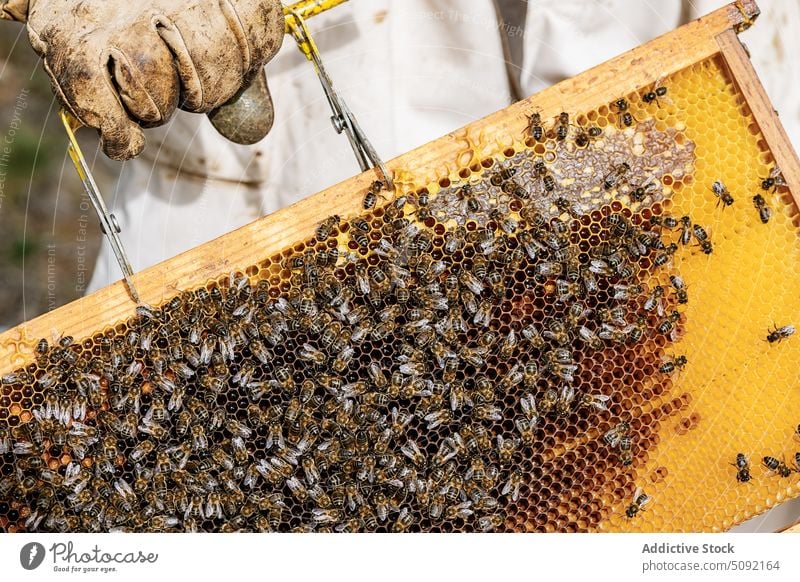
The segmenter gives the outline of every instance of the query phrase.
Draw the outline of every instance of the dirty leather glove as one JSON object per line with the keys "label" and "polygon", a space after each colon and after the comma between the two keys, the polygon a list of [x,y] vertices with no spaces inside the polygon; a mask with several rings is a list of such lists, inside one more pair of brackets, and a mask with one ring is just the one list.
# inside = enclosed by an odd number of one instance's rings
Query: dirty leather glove
{"label": "dirty leather glove", "polygon": [[113,159],[122,160],[134,157],[142,151],[145,142],[142,128],[165,124],[177,108],[204,114],[225,103],[250,81],[259,70],[280,48],[284,34],[284,20],[280,0],[0,0],[0,17],[27,23],[30,44],[43,59],[44,68],[52,79],[54,92],[82,123],[99,131],[104,152]]}

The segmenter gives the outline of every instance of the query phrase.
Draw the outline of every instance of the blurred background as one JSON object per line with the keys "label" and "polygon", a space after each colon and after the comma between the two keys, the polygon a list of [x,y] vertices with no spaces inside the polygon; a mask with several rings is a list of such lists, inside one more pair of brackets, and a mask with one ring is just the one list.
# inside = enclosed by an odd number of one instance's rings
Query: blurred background
{"label": "blurred background", "polygon": [[[64,131],[58,118],[58,108],[52,96],[49,80],[39,65],[38,57],[30,48],[23,27],[2,20],[0,38],[0,330],[15,325],[80,297],[93,267],[100,241],[100,232],[96,217],[68,160]],[[113,193],[117,171],[109,161],[96,169],[102,192]],[[96,141],[92,135],[84,135],[86,153],[96,159]]]}

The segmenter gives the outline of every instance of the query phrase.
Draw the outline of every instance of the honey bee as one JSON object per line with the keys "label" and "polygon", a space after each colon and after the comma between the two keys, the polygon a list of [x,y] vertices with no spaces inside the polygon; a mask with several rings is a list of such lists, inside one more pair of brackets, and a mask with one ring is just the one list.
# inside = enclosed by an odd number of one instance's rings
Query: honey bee
{"label": "honey bee", "polygon": [[484,287],[479,278],[471,272],[464,270],[459,277],[459,281],[476,297],[480,296],[484,289]]}
{"label": "honey bee", "polygon": [[327,359],[324,353],[314,347],[308,343],[304,343],[298,351],[298,357],[305,361],[312,363],[318,366],[324,365]]}
{"label": "honey bee", "polygon": [[493,307],[492,303],[486,300],[480,302],[473,318],[473,323],[487,328],[491,320],[491,316]]}
{"label": "honey bee", "polygon": [[534,163],[534,174],[542,181],[545,192],[553,192],[556,186],[554,178],[547,168],[543,160],[537,159]]}
{"label": "honey bee", "polygon": [[776,458],[769,456],[765,456],[762,460],[764,466],[770,471],[782,477],[791,477],[792,470],[787,466],[785,462]]}
{"label": "honey bee", "polygon": [[193,450],[200,452],[207,450],[208,446],[208,439],[203,426],[199,425],[192,425],[190,429],[192,440],[192,446]]}
{"label": "honey bee", "polygon": [[652,312],[658,308],[660,312],[662,308],[661,298],[664,296],[664,288],[660,285],[656,285],[653,289],[643,305],[644,310],[647,312]]}
{"label": "honey bee", "polygon": [[[678,304],[686,304],[688,301],[688,296],[685,284],[680,276],[675,275],[671,275],[670,280],[678,300]],[[647,310],[647,303],[644,308]]]}
{"label": "honey bee", "polygon": [[289,368],[284,366],[275,369],[274,373],[275,379],[277,386],[286,390],[293,390],[295,386],[294,380],[291,372]]}
{"label": "honey bee", "polygon": [[448,506],[445,510],[445,518],[449,520],[454,520],[459,518],[466,519],[475,512],[472,510],[473,501],[466,501],[454,505]]}
{"label": "honey bee", "polygon": [[597,333],[598,337],[604,340],[619,344],[625,343],[628,339],[628,333],[624,330],[613,327],[606,323],[603,323]]}
{"label": "honey bee", "polygon": [[528,361],[523,367],[523,381],[524,385],[528,388],[534,388],[536,384],[540,377],[539,366],[533,361]]}
{"label": "honey bee", "polygon": [[625,175],[629,172],[631,168],[626,161],[613,167],[603,180],[603,186],[606,190],[610,190],[624,182]]}
{"label": "honey bee", "polygon": [[47,360],[50,351],[50,347],[47,339],[43,338],[37,342],[34,351],[37,360],[40,364],[44,364]]}
{"label": "honey bee", "polygon": [[378,196],[384,188],[384,183],[377,180],[372,183],[365,196],[362,203],[362,207],[366,210],[370,210],[375,207],[377,200]]}
{"label": "honey bee", "polygon": [[492,173],[490,177],[490,183],[494,186],[500,186],[502,187],[506,184],[512,181],[517,172],[517,169],[512,167],[506,167]]}
{"label": "honey bee", "polygon": [[734,199],[722,181],[715,181],[712,185],[711,189],[713,193],[718,199],[717,206],[719,206],[719,204],[723,204],[723,208],[731,205],[734,203]]}
{"label": "honey bee", "polygon": [[575,138],[575,144],[581,148],[587,147],[590,143],[598,139],[602,134],[602,128],[595,126],[591,126],[587,128],[579,127],[579,128]]}
{"label": "honey bee", "polygon": [[557,277],[563,274],[564,270],[564,266],[562,263],[553,261],[543,261],[536,265],[536,272],[539,277]]}
{"label": "honey bee", "polygon": [[642,285],[636,284],[630,285],[620,284],[616,284],[612,286],[613,299],[618,300],[626,300],[631,299],[643,293],[644,289]]}
{"label": "honey bee", "polygon": [[580,203],[576,202],[572,202],[566,198],[562,197],[559,197],[554,200],[554,204],[561,214],[567,214],[573,218],[578,218],[582,215]]}
{"label": "honey bee", "polygon": [[514,352],[518,344],[518,338],[515,331],[511,329],[508,334],[502,341],[499,346],[498,353],[504,358],[510,358]]}
{"label": "honey bee", "polygon": [[492,515],[485,515],[478,518],[477,523],[478,527],[482,532],[487,533],[502,527],[505,523],[503,517],[497,513]]}
{"label": "honey bee", "polygon": [[630,195],[631,200],[635,202],[641,202],[648,196],[655,195],[658,189],[658,185],[651,176],[646,182],[638,186],[634,185],[631,186]]}
{"label": "honey bee", "polygon": [[563,385],[558,395],[558,397],[553,408],[553,411],[557,417],[565,418],[571,414],[575,399],[575,389],[570,385]]}
{"label": "honey bee", "polygon": [[701,225],[695,224],[693,227],[692,232],[699,244],[702,250],[706,254],[711,254],[713,251],[713,247],[711,242],[708,238],[708,236],[705,230]]}
{"label": "honey bee", "polygon": [[[530,232],[534,232],[538,229],[544,228],[547,222],[547,217],[532,205],[530,206],[524,206],[519,212],[522,219],[526,221],[526,225],[533,230]],[[538,163],[541,163],[541,167],[546,171],[546,168],[541,160],[538,160]]]}
{"label": "honey bee", "polygon": [[681,370],[687,365],[688,361],[685,355],[680,355],[674,358],[665,360],[659,368],[659,371],[666,374],[671,374],[677,370]]}
{"label": "honey bee", "polygon": [[599,350],[603,349],[605,344],[603,342],[596,334],[596,333],[585,326],[581,326],[578,330],[578,336],[592,348],[592,349]]}
{"label": "honey bee", "polygon": [[662,266],[668,263],[674,253],[678,250],[678,246],[674,243],[671,243],[656,255],[653,262],[656,267]]}
{"label": "honey bee", "polygon": [[569,114],[565,112],[561,112],[558,116],[554,129],[555,136],[558,141],[563,141],[567,138],[569,131],[570,124],[569,121]]}
{"label": "honey bee", "polygon": [[524,231],[518,234],[518,240],[528,257],[532,260],[536,260],[540,253],[546,249],[543,244],[537,241],[530,232]]}
{"label": "honey bee", "polygon": [[[574,374],[578,371],[578,366],[573,363],[564,363],[548,357],[546,360],[546,368],[547,372],[565,382],[570,383],[574,382]],[[544,407],[543,402],[541,407]]]}
{"label": "honey bee", "polygon": [[342,512],[337,509],[314,508],[312,511],[312,520],[317,524],[334,524],[340,522],[342,518]]}
{"label": "honey bee", "polygon": [[532,322],[524,327],[521,331],[523,338],[529,341],[532,347],[536,349],[541,350],[546,344],[545,340],[536,324]]}
{"label": "honey bee", "polygon": [[633,115],[629,112],[629,102],[624,98],[620,98],[612,103],[612,107],[616,110],[619,124],[628,127],[632,126],[634,119]]}
{"label": "honey bee", "polygon": [[606,432],[603,436],[603,440],[611,447],[616,447],[620,445],[621,440],[629,434],[630,429],[630,425],[628,422],[622,421]]}
{"label": "honey bee", "polygon": [[420,467],[424,466],[426,464],[426,460],[419,448],[416,442],[412,440],[408,440],[405,445],[401,446],[400,451],[410,460],[416,465]]}
{"label": "honey bee", "polygon": [[317,241],[322,242],[329,238],[331,231],[335,228],[337,228],[341,220],[338,215],[333,215],[320,223],[316,231],[316,237]]}
{"label": "honey bee", "polygon": [[743,483],[749,482],[751,478],[749,461],[743,453],[738,453],[736,457],[735,463],[730,463],[737,468],[737,473],[736,478],[738,482]]}
{"label": "honey bee", "polygon": [[570,336],[567,328],[563,321],[558,320],[554,320],[551,324],[549,329],[544,331],[542,335],[545,337],[554,341],[560,346],[564,346],[568,344],[570,340]]}
{"label": "honey bee", "polygon": [[[681,227],[680,243],[687,246],[692,239],[692,219],[688,216],[683,215],[677,220],[673,218],[669,217],[663,219],[663,225],[669,228],[676,228]],[[650,224],[658,224],[658,222],[652,222],[656,218],[655,216],[650,219]]]}
{"label": "honey bee", "polygon": [[621,214],[615,213],[610,215],[606,218],[606,222],[609,227],[611,227],[611,232],[614,237],[622,238],[634,233],[635,229],[628,219]]}
{"label": "honey bee", "polygon": [[392,527],[392,531],[396,533],[405,532],[413,525],[414,521],[414,517],[410,512],[408,508],[403,508],[400,512],[395,522]]}
{"label": "honey bee", "polygon": [[490,214],[490,218],[496,222],[501,230],[508,234],[512,234],[519,228],[519,222],[507,215],[502,215],[504,214],[495,208]]}
{"label": "honey bee", "polygon": [[787,185],[780,169],[776,166],[771,169],[767,177],[761,179],[761,186],[762,190],[767,191],[771,189],[773,193],[780,187],[786,187]]}
{"label": "honey bee", "polygon": [[[652,228],[657,226],[664,227],[670,229],[674,229],[679,225],[679,221],[672,217],[667,215],[663,216],[659,215],[654,215],[648,220]],[[688,217],[684,217],[689,221]]]}
{"label": "honey bee", "polygon": [[659,98],[666,96],[667,92],[667,88],[661,85],[658,80],[654,85],[652,89],[643,94],[642,97],[643,102],[649,104],[655,102],[659,108],[661,108]]}
{"label": "honey bee", "polygon": [[353,240],[359,247],[364,248],[368,246],[369,242],[369,238],[365,232],[357,228],[352,228],[349,232],[351,240]]}
{"label": "honey bee", "polygon": [[653,500],[649,495],[645,494],[641,488],[637,487],[633,497],[633,501],[626,510],[626,516],[630,519],[634,518],[638,513],[644,511],[646,506]]}
{"label": "honey bee", "polygon": [[474,187],[470,184],[464,184],[458,191],[458,197],[466,202],[467,210],[472,213],[475,213],[479,211],[481,207],[479,200],[475,194]]}
{"label": "honey bee", "polygon": [[763,224],[767,224],[772,215],[772,211],[761,194],[756,194],[753,198],[753,202],[755,207],[759,213],[759,218]]}
{"label": "honey bee", "polygon": [[143,459],[155,449],[155,443],[150,440],[145,440],[140,443],[131,451],[130,455],[131,461],[137,462]]}
{"label": "honey bee", "polygon": [[528,115],[528,123],[526,130],[536,142],[542,142],[544,138],[544,130],[542,123],[541,115],[538,111]]}
{"label": "honey bee", "polygon": [[10,452],[13,447],[12,442],[12,438],[11,434],[8,429],[0,428],[0,455],[4,455]]}
{"label": "honey bee", "polygon": [[445,233],[444,249],[446,253],[451,254],[455,253],[463,247],[465,243],[466,232],[464,228],[459,226],[455,229]]}
{"label": "honey bee", "polygon": [[499,462],[505,464],[510,463],[513,459],[514,455],[517,451],[519,446],[519,441],[516,439],[504,439],[501,435],[497,435],[496,439],[497,443],[497,454]]}
{"label": "honey bee", "polygon": [[519,384],[523,382],[524,378],[523,372],[519,370],[519,364],[517,364],[507,372],[500,382],[500,387],[505,390],[508,390]]}
{"label": "honey bee", "polygon": [[662,334],[666,335],[671,333],[675,328],[675,324],[681,319],[681,314],[677,310],[673,310],[666,318],[661,321],[657,327],[657,331]]}
{"label": "honey bee", "polygon": [[768,331],[766,339],[770,344],[779,343],[793,335],[795,332],[795,327],[792,325],[786,325],[779,328],[775,325],[773,325],[773,329]]}

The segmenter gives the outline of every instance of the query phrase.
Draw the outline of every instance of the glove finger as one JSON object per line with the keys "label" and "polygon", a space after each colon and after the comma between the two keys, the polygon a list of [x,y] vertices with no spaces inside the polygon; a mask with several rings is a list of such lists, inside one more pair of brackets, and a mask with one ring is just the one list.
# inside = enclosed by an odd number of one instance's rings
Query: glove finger
{"label": "glove finger", "polygon": [[228,22],[229,27],[237,37],[244,53],[249,54],[245,69],[252,73],[273,58],[280,48],[284,38],[284,26],[283,7],[280,0],[218,0],[223,14]]}
{"label": "glove finger", "polygon": [[156,17],[157,31],[173,54],[181,82],[180,108],[191,112],[206,113],[230,99],[239,89],[243,81],[245,72],[242,68],[243,57],[240,46],[219,10],[207,3],[193,5],[171,19],[164,16]]}
{"label": "glove finger", "polygon": [[93,60],[86,53],[68,49],[60,52],[45,53],[44,67],[51,79],[54,92],[80,122],[99,131],[102,149],[108,157],[117,160],[127,160],[140,154],[145,144],[144,132],[128,115],[119,98],[106,66],[106,61],[97,54]]}
{"label": "glove finger", "polygon": [[180,88],[180,84],[171,53],[148,24],[133,34],[129,31],[110,41],[110,48],[108,54],[108,68],[120,99],[132,118],[136,120],[144,127],[151,127],[163,124],[171,117],[177,107]]}
{"label": "glove finger", "polygon": [[205,2],[194,2],[178,13],[156,17],[159,34],[173,53],[182,83],[181,108],[189,111],[206,113],[220,106],[233,97],[278,50],[282,44],[284,22],[281,3],[277,0],[210,0]]}

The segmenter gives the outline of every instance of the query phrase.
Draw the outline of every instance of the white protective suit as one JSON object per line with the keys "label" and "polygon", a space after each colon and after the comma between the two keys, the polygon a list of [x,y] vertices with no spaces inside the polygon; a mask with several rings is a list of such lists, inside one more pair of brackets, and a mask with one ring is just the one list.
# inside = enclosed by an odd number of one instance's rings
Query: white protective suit
{"label": "white protective suit", "polygon": [[[141,158],[125,164],[111,204],[123,228],[122,237],[135,270],[141,270],[212,239],[354,175],[359,169],[345,137],[335,134],[329,121],[330,111],[312,67],[289,38],[276,58],[266,67],[276,109],[274,130],[259,144],[248,148],[226,142],[203,116],[179,112],[168,126],[147,132],[149,144]],[[384,159],[390,159],[506,106],[512,101],[497,15],[492,0],[353,0],[308,22],[335,85]],[[721,0],[530,0],[522,43],[524,55],[519,79],[525,97],[602,62],[726,3]],[[753,34],[743,37],[791,136],[799,136],[798,75],[786,69],[784,56],[799,54],[797,36],[783,31],[799,29],[800,5],[796,0],[761,0],[762,16]],[[104,244],[90,287],[95,290],[120,278],[119,269],[108,246]],[[787,512],[798,514],[797,507],[782,506],[776,524],[787,520]],[[768,530],[775,524],[749,525]]]}

